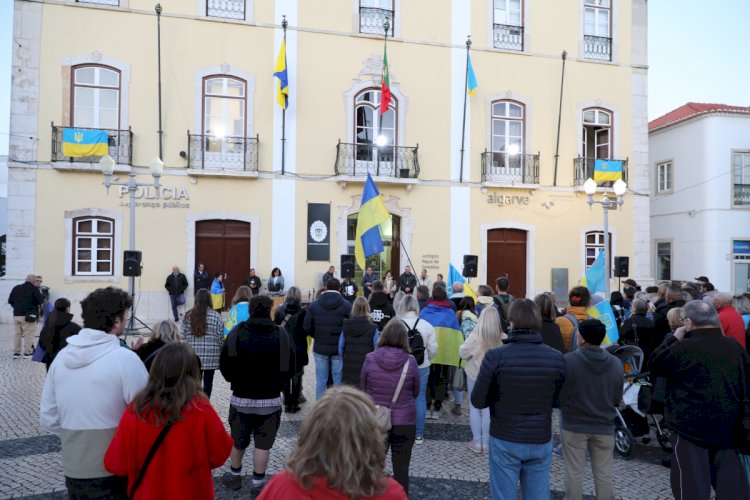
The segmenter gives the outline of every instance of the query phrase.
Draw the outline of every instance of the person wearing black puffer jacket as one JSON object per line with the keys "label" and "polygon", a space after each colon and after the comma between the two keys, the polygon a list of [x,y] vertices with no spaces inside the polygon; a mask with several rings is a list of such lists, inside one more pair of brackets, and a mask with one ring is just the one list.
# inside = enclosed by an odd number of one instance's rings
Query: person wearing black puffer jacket
{"label": "person wearing black puffer jacket", "polygon": [[370,319],[370,307],[365,297],[358,297],[354,302],[350,318],[344,321],[339,343],[339,353],[343,360],[342,379],[343,384],[352,385],[359,388],[361,371],[367,354],[375,350],[378,338],[378,328]]}
{"label": "person wearing black puffer jacket", "polygon": [[551,414],[553,407],[559,407],[559,395],[565,379],[566,365],[563,355],[558,351],[544,344],[541,333],[542,319],[538,307],[531,299],[516,299],[509,309],[510,331],[504,345],[486,352],[471,395],[471,402],[477,409],[490,408],[490,479],[492,498],[516,499],[519,474],[524,498],[548,498],[552,448]]}
{"label": "person wearing black puffer jacket", "polygon": [[288,384],[284,385],[284,395],[285,411],[289,413],[297,413],[300,409],[299,404],[306,401],[302,395],[302,379],[304,372],[304,367],[309,363],[308,354],[307,335],[303,328],[304,321],[307,311],[301,304],[301,289],[292,285],[286,293],[285,302],[276,309],[274,322],[278,325],[284,327],[292,339],[295,347],[296,369]]}
{"label": "person wearing black puffer jacket", "polygon": [[372,292],[369,298],[369,304],[371,311],[371,320],[377,325],[379,330],[382,331],[390,319],[396,316],[395,311],[389,300],[388,293],[385,292],[385,287],[382,281],[377,280],[372,285]]}
{"label": "person wearing black puffer jacket", "polygon": [[340,281],[335,278],[330,278],[326,283],[326,291],[321,294],[320,298],[310,305],[304,321],[304,331],[314,338],[313,351],[315,360],[316,380],[316,399],[320,399],[326,388],[330,371],[333,381],[333,385],[341,385],[342,369],[342,360],[338,352],[338,343],[344,320],[350,316],[351,304],[344,299],[340,293]]}
{"label": "person wearing black puffer jacket", "polygon": [[72,321],[73,316],[70,312],[70,301],[65,298],[58,298],[55,302],[53,311],[48,318],[47,323],[42,331],[38,342],[45,351],[43,360],[48,371],[52,362],[57,355],[67,344],[67,338],[78,333],[81,329],[81,326]]}

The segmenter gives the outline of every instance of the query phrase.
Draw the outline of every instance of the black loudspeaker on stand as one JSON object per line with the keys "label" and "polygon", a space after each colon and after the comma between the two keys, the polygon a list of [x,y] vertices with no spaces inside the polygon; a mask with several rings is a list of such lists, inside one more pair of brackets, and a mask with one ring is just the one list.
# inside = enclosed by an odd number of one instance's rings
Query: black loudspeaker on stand
{"label": "black loudspeaker on stand", "polygon": [[478,255],[464,255],[463,260],[463,270],[462,275],[465,277],[472,278],[477,277],[478,269]]}
{"label": "black loudspeaker on stand", "polygon": [[355,268],[355,256],[352,254],[342,254],[340,258],[340,266],[342,280],[344,278],[354,278]]}
{"label": "black loudspeaker on stand", "polygon": [[614,256],[614,277],[625,277],[629,276],[629,256]]}
{"label": "black loudspeaker on stand", "polygon": [[141,270],[142,252],[134,250],[124,250],[123,269],[123,275],[127,277],[135,277],[141,275]]}

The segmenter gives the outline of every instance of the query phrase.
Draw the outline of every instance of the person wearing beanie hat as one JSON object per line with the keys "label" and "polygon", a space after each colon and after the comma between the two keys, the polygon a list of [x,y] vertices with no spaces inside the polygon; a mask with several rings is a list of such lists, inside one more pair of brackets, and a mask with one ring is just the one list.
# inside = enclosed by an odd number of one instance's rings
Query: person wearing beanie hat
{"label": "person wearing beanie hat", "polygon": [[582,499],[582,482],[587,450],[590,454],[591,465],[594,478],[596,498],[614,498],[612,475],[614,436],[615,407],[622,397],[624,373],[623,363],[600,347],[606,334],[606,326],[597,319],[586,319],[579,324],[578,349],[565,355],[566,367],[566,378],[561,393],[561,402],[563,455],[566,467],[565,484],[566,498]]}

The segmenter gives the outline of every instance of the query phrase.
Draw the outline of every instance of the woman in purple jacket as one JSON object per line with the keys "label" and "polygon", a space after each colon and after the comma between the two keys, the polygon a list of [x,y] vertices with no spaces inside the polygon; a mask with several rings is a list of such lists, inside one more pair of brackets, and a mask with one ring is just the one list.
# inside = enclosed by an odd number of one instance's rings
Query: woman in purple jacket
{"label": "woman in purple jacket", "polygon": [[[416,433],[416,408],[415,401],[420,391],[420,379],[416,360],[410,353],[407,330],[402,321],[389,321],[380,336],[376,351],[367,354],[361,373],[361,388],[372,397],[376,404],[390,407],[392,427],[387,436],[386,450],[391,447],[394,478],[408,494],[409,474],[409,466]],[[391,404],[405,364],[409,364],[403,386],[395,403]]]}

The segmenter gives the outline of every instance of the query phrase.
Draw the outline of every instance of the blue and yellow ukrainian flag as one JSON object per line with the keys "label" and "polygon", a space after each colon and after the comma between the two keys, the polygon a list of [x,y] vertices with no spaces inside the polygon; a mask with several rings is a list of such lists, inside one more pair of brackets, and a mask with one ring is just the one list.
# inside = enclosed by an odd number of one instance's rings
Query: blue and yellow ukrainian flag
{"label": "blue and yellow ukrainian flag", "polygon": [[275,67],[273,76],[278,79],[277,83],[276,102],[285,110],[287,109],[289,96],[288,79],[286,56],[286,40],[283,40],[280,49]]}
{"label": "blue and yellow ukrainian flag", "polygon": [[594,175],[593,180],[597,182],[603,182],[616,181],[622,178],[622,167],[623,169],[622,161],[614,160],[605,160],[597,159],[594,163]]}
{"label": "blue and yellow ukrainian flag", "polygon": [[63,131],[63,156],[70,157],[104,156],[108,154],[108,135],[106,131],[102,130],[91,130],[85,129],[65,128]]}
{"label": "blue and yellow ukrainian flag", "polygon": [[475,90],[478,86],[476,76],[474,72],[473,67],[471,63],[470,55],[467,55],[467,90],[468,94],[472,96],[475,94]]}
{"label": "blue and yellow ukrainian flag", "polygon": [[473,298],[476,303],[477,299],[477,296],[475,292],[468,282],[467,283],[465,279],[462,274],[458,272],[457,268],[451,264],[449,264],[449,269],[447,286],[449,297],[453,296],[452,285],[456,282],[461,282],[464,286],[464,295],[468,296]]}
{"label": "blue and yellow ukrainian flag", "polygon": [[364,270],[366,265],[365,258],[383,251],[384,249],[379,226],[384,222],[389,219],[389,215],[382,198],[369,173],[364,187],[358,216],[355,243],[355,258],[360,268]]}
{"label": "blue and yellow ukrainian flag", "polygon": [[437,355],[429,361],[433,364],[437,364],[460,367],[459,347],[465,341],[455,312],[449,307],[443,307],[429,303],[420,313],[419,318],[433,326],[436,336],[438,347]]}
{"label": "blue and yellow ukrainian flag", "polygon": [[594,262],[585,273],[585,277],[579,282],[580,285],[588,288],[591,294],[601,293],[602,295],[606,292],[605,285],[604,251],[600,249],[598,254]]}
{"label": "blue and yellow ukrainian flag", "polygon": [[618,342],[619,338],[619,333],[616,319],[615,318],[614,312],[609,301],[605,300],[591,307],[586,311],[591,318],[600,320],[606,326],[606,336],[602,343],[602,346],[610,345]]}

